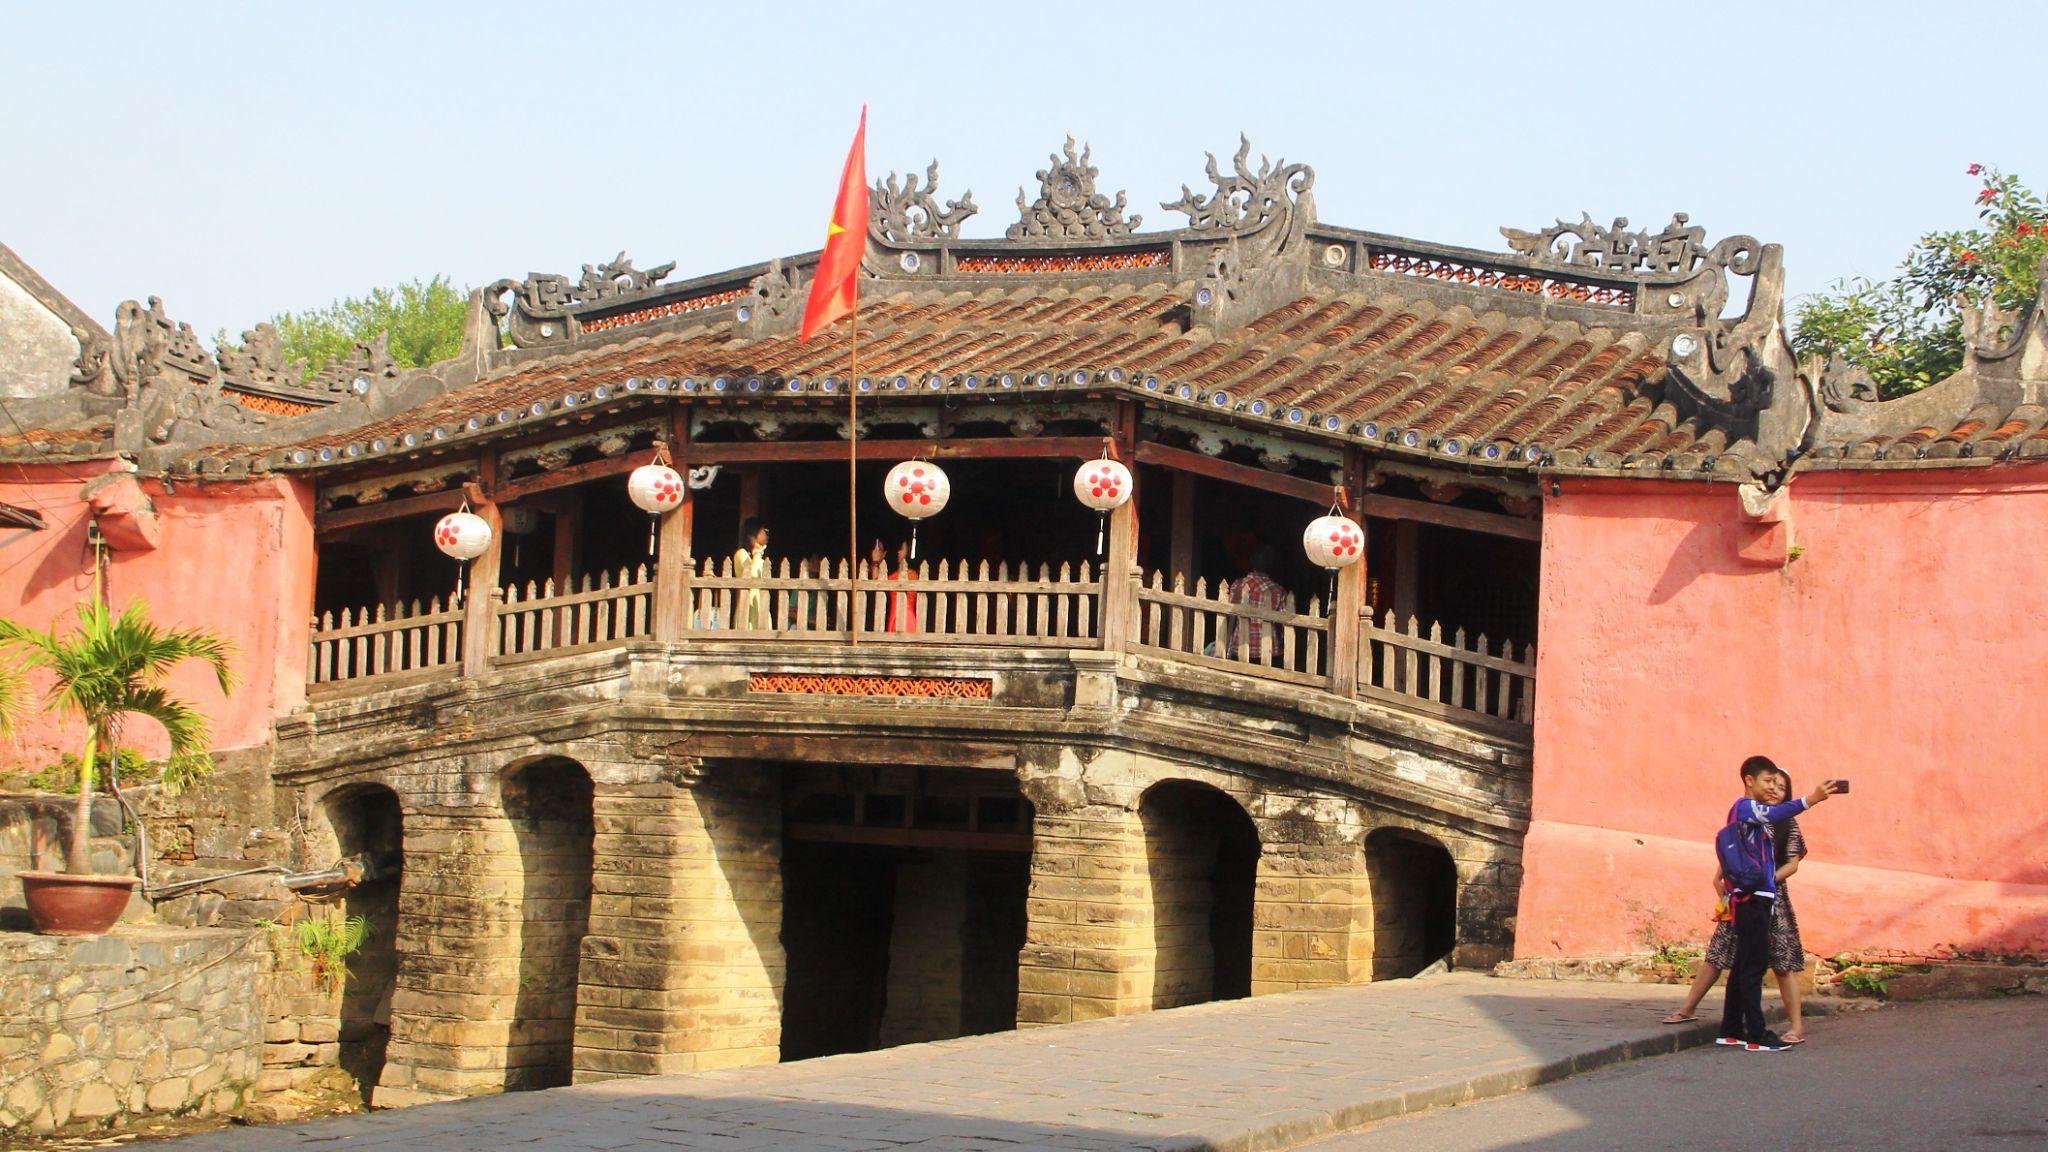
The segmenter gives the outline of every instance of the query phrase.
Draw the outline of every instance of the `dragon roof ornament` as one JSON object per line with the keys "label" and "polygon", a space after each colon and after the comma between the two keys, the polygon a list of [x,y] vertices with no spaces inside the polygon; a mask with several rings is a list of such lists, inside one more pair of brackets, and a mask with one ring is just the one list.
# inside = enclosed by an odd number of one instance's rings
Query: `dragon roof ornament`
{"label": "dragon roof ornament", "polygon": [[1577,223],[1559,219],[1555,225],[1535,232],[1501,227],[1510,249],[1538,265],[1596,270],[1623,275],[1681,275],[1691,273],[1704,263],[1718,264],[1737,276],[1754,274],[1758,240],[1747,236],[1729,236],[1711,248],[1704,245],[1705,230],[1689,223],[1689,215],[1679,211],[1662,231],[1629,230],[1627,217],[1616,217],[1611,226],[1602,227],[1585,212]]}
{"label": "dragon roof ornament", "polygon": [[1274,163],[1263,157],[1256,173],[1247,165],[1251,147],[1247,136],[1240,134],[1240,146],[1233,158],[1233,173],[1222,175],[1213,152],[1207,154],[1206,174],[1216,190],[1200,197],[1184,184],[1180,200],[1162,204],[1163,209],[1185,213],[1190,219],[1188,227],[1195,231],[1242,235],[1258,231],[1277,218],[1292,214],[1294,201],[1305,201],[1314,183],[1314,170],[1305,164]]}
{"label": "dragon roof ornament", "polygon": [[595,265],[583,264],[581,277],[573,281],[561,274],[530,273],[523,281],[503,278],[484,289],[486,307],[495,318],[505,318],[510,308],[503,296],[512,292],[519,311],[529,318],[554,318],[589,306],[614,304],[660,290],[660,283],[677,265],[672,261],[647,270],[637,269],[622,249],[613,260]]}
{"label": "dragon roof ornament", "polygon": [[1125,221],[1126,192],[1118,191],[1113,202],[1095,190],[1095,180],[1100,171],[1090,163],[1090,147],[1084,143],[1077,157],[1074,138],[1068,134],[1062,149],[1064,156],[1052,153],[1049,167],[1035,173],[1042,185],[1037,200],[1027,203],[1022,187],[1016,196],[1021,219],[1005,232],[1008,239],[1100,240],[1128,237],[1143,219],[1135,214]]}
{"label": "dragon roof ornament", "polygon": [[940,209],[936,198],[937,162],[935,158],[929,165],[922,186],[915,172],[901,178],[896,172],[876,181],[870,201],[870,236],[881,244],[897,244],[957,240],[961,224],[978,212],[970,190]]}

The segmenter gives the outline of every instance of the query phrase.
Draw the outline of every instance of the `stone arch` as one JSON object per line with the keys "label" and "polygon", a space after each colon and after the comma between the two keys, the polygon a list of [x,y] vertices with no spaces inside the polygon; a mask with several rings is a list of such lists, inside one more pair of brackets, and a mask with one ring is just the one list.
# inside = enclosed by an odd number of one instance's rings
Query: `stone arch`
{"label": "stone arch", "polygon": [[1372,980],[1411,977],[1439,960],[1449,961],[1457,945],[1459,873],[1450,851],[1437,837],[1409,828],[1387,825],[1370,832],[1364,843],[1366,873],[1373,915]]}
{"label": "stone arch", "polygon": [[356,857],[364,871],[363,879],[342,895],[342,913],[348,917],[361,917],[369,930],[363,946],[347,958],[338,1020],[339,1064],[360,1084],[366,1101],[382,1075],[391,1032],[391,1009],[399,967],[398,930],[404,859],[404,816],[397,792],[385,784],[364,782],[340,785],[323,795],[316,809],[333,837],[337,853],[344,860]]}
{"label": "stone arch", "polygon": [[1247,811],[1230,795],[1211,785],[1171,778],[1154,784],[1139,797],[1138,814],[1143,834],[1150,903],[1152,976],[1149,1007],[1156,1009],[1250,995],[1252,973],[1253,913],[1260,853],[1259,833]]}
{"label": "stone arch", "polygon": [[499,775],[500,800],[516,846],[520,876],[518,988],[506,1058],[507,1088],[542,1088],[570,1083],[574,1068],[574,1039],[582,948],[589,928],[594,862],[594,784],[582,763],[562,756],[542,755],[515,761]]}

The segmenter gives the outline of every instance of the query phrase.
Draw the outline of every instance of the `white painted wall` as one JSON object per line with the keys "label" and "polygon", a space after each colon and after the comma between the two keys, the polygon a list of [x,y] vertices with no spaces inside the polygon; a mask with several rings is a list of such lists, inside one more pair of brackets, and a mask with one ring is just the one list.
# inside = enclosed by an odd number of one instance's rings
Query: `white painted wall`
{"label": "white painted wall", "polygon": [[45,307],[23,287],[0,272],[0,398],[11,399],[58,394],[68,389],[71,367],[79,353],[79,345],[65,321]]}

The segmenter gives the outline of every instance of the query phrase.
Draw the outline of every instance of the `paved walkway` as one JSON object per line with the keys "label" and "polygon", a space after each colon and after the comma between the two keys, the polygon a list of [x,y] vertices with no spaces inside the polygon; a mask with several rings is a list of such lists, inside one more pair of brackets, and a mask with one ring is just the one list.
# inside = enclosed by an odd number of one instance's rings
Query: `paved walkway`
{"label": "paved walkway", "polygon": [[1707,1048],[1676,1058],[1628,1065],[1480,1105],[1396,1119],[1300,1149],[1304,1152],[1648,1152],[1661,1149],[1854,1149],[1858,1152],[2035,1152],[2048,1147],[2048,996],[1959,1003],[1906,1004],[1830,1018],[1811,1030],[1809,1043],[1788,1054],[1757,1055]]}
{"label": "paved walkway", "polygon": [[1709,1037],[1709,1024],[1674,1029],[1656,1023],[1683,991],[1674,987],[1499,980],[1473,973],[1285,995],[766,1067],[607,1083],[493,1097],[293,1125],[232,1130],[170,1143],[175,1150],[433,1149],[437,1152],[511,1152],[516,1149],[902,1150],[958,1152],[1026,1149],[1275,1149],[1420,1108],[1487,1098],[1628,1057],[1676,1050]]}

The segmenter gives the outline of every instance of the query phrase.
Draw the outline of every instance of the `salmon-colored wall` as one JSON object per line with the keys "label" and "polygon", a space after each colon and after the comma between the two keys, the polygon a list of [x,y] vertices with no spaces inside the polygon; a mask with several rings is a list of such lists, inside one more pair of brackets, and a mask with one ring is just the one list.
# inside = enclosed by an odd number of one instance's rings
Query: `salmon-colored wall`
{"label": "salmon-colored wall", "polygon": [[1768,529],[1745,518],[1734,487],[1723,485],[1564,479],[1544,508],[1532,826],[1526,842],[1515,950],[1522,956],[1587,956],[1640,950],[1645,924],[1659,919],[1664,938],[1703,939],[1710,932],[1712,837],[1739,791],[1737,765],[1750,753],[1768,754],[1789,770],[1802,793],[1823,777],[1850,777],[1854,789],[1800,819],[1812,853],[1791,885],[1807,951],[2048,952],[2048,746],[2040,718],[2048,701],[2048,466],[1797,475],[1787,496],[1795,558],[1782,567],[1753,567],[1737,553]]}
{"label": "salmon-colored wall", "polygon": [[[146,480],[142,486],[161,520],[160,545],[152,550],[113,550],[108,571],[110,600],[117,610],[140,598],[159,626],[208,628],[234,644],[238,688],[223,700],[209,670],[190,664],[174,675],[171,686],[210,717],[215,749],[245,748],[267,741],[274,718],[302,703],[313,587],[312,498],[310,488],[277,477],[245,482],[164,485]],[[106,461],[87,464],[0,466],[0,501],[37,510],[46,521],[44,530],[18,534],[0,527],[0,614],[31,627],[46,628],[92,595],[91,558],[86,537],[91,510],[79,494],[87,482],[109,471]],[[36,711],[24,717],[3,755],[33,768],[79,748],[84,732],[78,721]],[[135,721],[124,738],[152,756],[163,751],[162,731],[147,721]]]}

